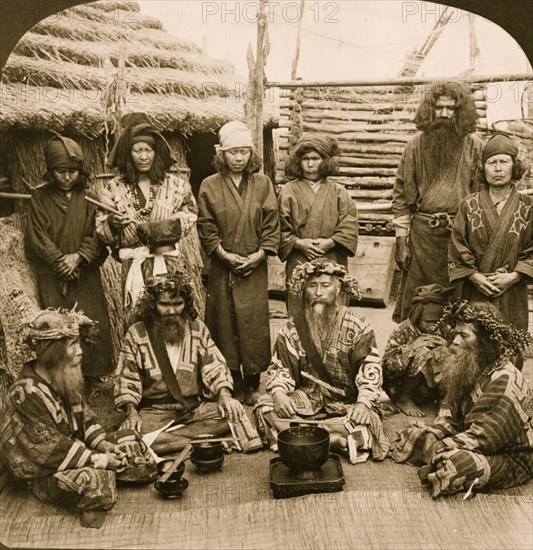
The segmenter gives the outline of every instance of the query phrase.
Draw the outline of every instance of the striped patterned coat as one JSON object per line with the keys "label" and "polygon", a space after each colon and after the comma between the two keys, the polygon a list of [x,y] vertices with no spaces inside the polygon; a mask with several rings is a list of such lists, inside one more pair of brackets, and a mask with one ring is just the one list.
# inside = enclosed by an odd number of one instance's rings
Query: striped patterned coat
{"label": "striped patterned coat", "polygon": [[[359,402],[371,407],[375,405],[381,393],[382,385],[382,370],[373,330],[366,319],[352,308],[342,306],[339,310],[334,327],[322,343],[322,360],[336,388],[345,390],[347,397],[343,400],[348,403]],[[294,374],[306,371],[312,375],[317,376],[308,362],[293,321],[292,317],[280,330],[275,346],[273,356],[268,371],[267,391],[272,394],[279,390],[289,394],[298,389],[305,391],[313,405],[314,413],[335,402],[343,401],[342,397],[303,377],[298,377]]]}
{"label": "striped patterned coat", "polygon": [[[114,178],[105,184],[101,190],[100,201],[119,211],[126,212],[135,222],[155,222],[160,220],[179,219],[181,226],[179,239],[185,237],[190,231],[196,222],[198,209],[189,183],[172,173],[166,173],[163,181],[159,184],[153,207],[147,219],[134,208],[131,187],[119,177]],[[135,224],[128,225],[122,231],[114,232],[110,227],[108,221],[108,213],[98,209],[96,217],[96,231],[100,239],[113,249],[125,247],[134,248],[143,246],[139,238]]]}
{"label": "striped patterned coat", "polygon": [[12,475],[18,479],[29,480],[88,466],[93,468],[93,460],[97,460],[98,453],[95,448],[107,437],[102,427],[96,423],[91,413],[81,404],[67,406],[49,383],[40,377],[34,370],[34,361],[24,366],[8,394],[10,406],[4,416],[0,431],[0,455]]}
{"label": "striped patterned coat", "polygon": [[[128,403],[132,403],[137,407],[143,398],[164,403],[174,402],[164,381],[144,323],[138,322],[129,328],[123,343],[115,374],[115,406],[120,410]],[[223,386],[233,391],[233,380],[224,358],[214,343],[205,324],[198,319],[186,324],[183,340],[179,347],[177,365],[175,372],[178,384],[184,397],[200,395],[209,398],[215,398]]]}

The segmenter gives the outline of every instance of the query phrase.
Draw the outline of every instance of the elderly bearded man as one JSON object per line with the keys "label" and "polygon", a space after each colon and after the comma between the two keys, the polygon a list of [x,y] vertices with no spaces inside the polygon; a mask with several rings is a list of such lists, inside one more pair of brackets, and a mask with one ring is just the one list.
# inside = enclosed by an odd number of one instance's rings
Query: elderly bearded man
{"label": "elderly bearded man", "polygon": [[407,145],[397,170],[396,181],[393,191],[393,220],[396,236],[396,261],[403,274],[393,319],[398,322],[407,319],[416,287],[435,283],[445,287],[449,286],[447,261],[448,247],[453,220],[464,197],[478,189],[477,174],[479,168],[482,145],[481,139],[475,135],[476,111],[469,89],[455,82],[439,82],[430,87],[415,116],[415,124],[422,132],[411,139]]}
{"label": "elderly bearded man", "polygon": [[510,360],[518,352],[524,352],[533,341],[528,333],[503,322],[496,308],[492,304],[460,301],[448,308],[445,317],[455,323],[446,398],[449,411],[443,411],[430,427],[420,423],[399,432],[399,441],[393,453],[394,460],[424,466],[419,469],[419,477],[430,485],[433,497],[473,489],[485,491],[515,486],[526,482],[533,477],[533,423],[528,385]]}
{"label": "elderly bearded man", "polygon": [[259,428],[274,450],[278,431],[288,427],[292,421],[318,420],[321,427],[329,431],[332,448],[347,453],[351,463],[366,461],[371,451],[373,460],[384,460],[389,448],[375,405],[381,392],[382,372],[373,330],[365,319],[352,308],[344,306],[343,293],[360,299],[360,292],[356,280],[348,275],[344,267],[324,258],[319,258],[295,267],[290,283],[291,292],[306,302],[300,313],[295,314],[280,330],[268,371],[267,396],[262,397],[255,411],[255,415]]}
{"label": "elderly bearded man", "polygon": [[13,477],[27,485],[39,499],[77,508],[81,511],[81,524],[87,527],[101,527],[107,512],[116,502],[116,479],[140,483],[150,483],[157,475],[154,464],[147,448],[133,431],[127,429],[107,435],[83,404],[83,378],[81,369],[82,351],[79,340],[89,343],[94,335],[94,323],[78,312],[50,308],[38,314],[29,325],[28,338],[35,349],[36,359],[25,365],[9,392],[9,406],[3,420],[0,435],[0,456]]}
{"label": "elderly bearded man", "polygon": [[[129,328],[122,347],[115,375],[115,406],[127,416],[121,427],[132,428],[145,435],[145,440],[158,455],[183,449],[194,436],[204,434],[225,435],[232,431],[241,441],[236,446],[245,452],[263,447],[259,437],[239,401],[232,397],[233,383],[231,373],[221,353],[214,343],[205,324],[200,320],[194,304],[192,283],[187,274],[177,273],[165,274],[147,280],[144,293],[139,300],[136,312],[138,321]],[[172,431],[163,431],[171,423]]]}

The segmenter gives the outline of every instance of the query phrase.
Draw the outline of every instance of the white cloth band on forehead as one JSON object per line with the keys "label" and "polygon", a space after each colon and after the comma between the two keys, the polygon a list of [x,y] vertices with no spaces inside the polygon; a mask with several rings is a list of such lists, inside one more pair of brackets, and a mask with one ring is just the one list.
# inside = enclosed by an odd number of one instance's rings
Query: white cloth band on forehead
{"label": "white cloth band on forehead", "polygon": [[235,148],[246,147],[253,148],[253,141],[251,132],[247,125],[240,121],[231,121],[222,127],[219,132],[219,146],[217,147],[217,151],[226,151]]}

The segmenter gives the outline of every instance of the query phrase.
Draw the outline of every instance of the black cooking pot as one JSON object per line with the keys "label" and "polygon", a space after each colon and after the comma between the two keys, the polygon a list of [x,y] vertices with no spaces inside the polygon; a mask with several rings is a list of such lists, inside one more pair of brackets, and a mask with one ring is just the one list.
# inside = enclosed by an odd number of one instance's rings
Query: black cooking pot
{"label": "black cooking pot", "polygon": [[330,439],[329,432],[322,428],[315,426],[305,426],[301,425],[283,430],[278,434],[278,449],[281,460],[291,471],[295,475],[299,477],[306,472],[317,472],[321,467],[329,458],[329,449]]}

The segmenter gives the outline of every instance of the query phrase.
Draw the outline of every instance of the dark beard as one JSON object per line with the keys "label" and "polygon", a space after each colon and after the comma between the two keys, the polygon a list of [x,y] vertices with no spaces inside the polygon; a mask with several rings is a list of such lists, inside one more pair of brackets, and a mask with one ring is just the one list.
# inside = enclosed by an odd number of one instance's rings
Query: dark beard
{"label": "dark beard", "polygon": [[64,401],[68,404],[81,403],[84,391],[84,381],[82,371],[80,366],[73,367],[65,364],[61,364],[50,371],[51,384]]}
{"label": "dark beard", "polygon": [[454,119],[436,119],[431,124],[429,128],[424,132],[422,140],[422,145],[424,152],[424,156],[427,160],[429,166],[434,167],[436,175],[442,170],[447,169],[455,160],[459,156],[463,143],[463,137],[458,135],[456,129]]}
{"label": "dark beard", "polygon": [[307,303],[305,309],[305,314],[311,337],[319,353],[322,354],[322,344],[325,336],[331,334],[335,323],[337,311],[337,303],[329,304],[322,303],[320,302],[316,303]]}
{"label": "dark beard", "polygon": [[172,345],[180,343],[183,339],[185,332],[185,324],[186,322],[185,317],[178,315],[165,315],[163,316],[159,316],[154,319],[154,329],[157,334],[162,334],[165,343]]}
{"label": "dark beard", "polygon": [[477,381],[481,375],[486,369],[478,360],[478,351],[477,346],[463,346],[459,349],[451,347],[452,352],[448,357],[444,366],[446,394],[446,400],[455,416],[462,416],[462,412],[464,404],[469,397]]}

